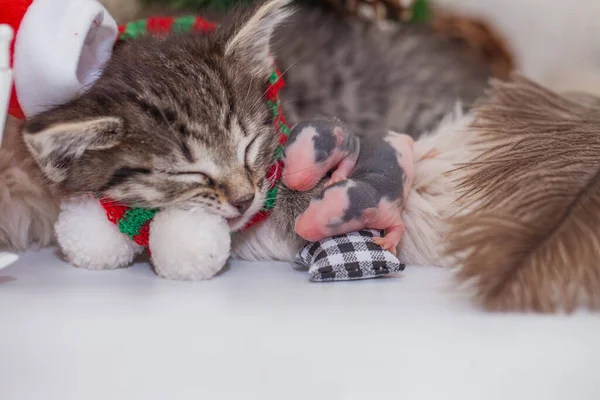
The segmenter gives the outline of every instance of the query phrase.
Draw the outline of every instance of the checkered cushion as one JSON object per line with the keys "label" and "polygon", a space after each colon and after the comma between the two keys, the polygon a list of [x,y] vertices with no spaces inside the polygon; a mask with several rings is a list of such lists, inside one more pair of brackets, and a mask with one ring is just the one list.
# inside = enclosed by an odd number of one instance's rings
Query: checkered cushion
{"label": "checkered cushion", "polygon": [[312,281],[329,281],[367,279],[377,277],[404,270],[405,266],[389,251],[384,250],[373,242],[373,237],[382,237],[382,231],[376,230],[363,230],[327,238],[317,242],[309,243],[299,250],[295,262],[304,267],[308,267],[309,276]]}

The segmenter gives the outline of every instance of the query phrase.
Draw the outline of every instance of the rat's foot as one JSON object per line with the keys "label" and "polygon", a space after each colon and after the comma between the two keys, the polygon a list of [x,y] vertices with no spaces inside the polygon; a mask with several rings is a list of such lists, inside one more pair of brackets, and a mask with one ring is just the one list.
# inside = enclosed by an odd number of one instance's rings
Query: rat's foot
{"label": "rat's foot", "polygon": [[348,156],[342,160],[342,162],[338,165],[336,169],[332,174],[330,179],[324,186],[325,188],[332,185],[345,180],[349,178],[348,177],[352,172],[356,164],[357,159],[359,155],[355,156]]}
{"label": "rat's foot", "polygon": [[343,176],[339,176],[334,178],[333,174],[332,176],[329,181],[328,181],[324,184],[324,188],[326,188],[339,182],[343,181],[347,179],[347,177]]}
{"label": "rat's foot", "polygon": [[390,251],[392,254],[397,255],[397,246],[404,235],[405,227],[403,223],[387,228],[386,235],[383,237],[377,237],[373,238],[373,242],[381,247],[386,250]]}
{"label": "rat's foot", "polygon": [[374,237],[373,240],[374,243],[380,246],[385,250],[389,250],[392,254],[396,255],[396,248],[397,244],[390,240],[386,237]]}

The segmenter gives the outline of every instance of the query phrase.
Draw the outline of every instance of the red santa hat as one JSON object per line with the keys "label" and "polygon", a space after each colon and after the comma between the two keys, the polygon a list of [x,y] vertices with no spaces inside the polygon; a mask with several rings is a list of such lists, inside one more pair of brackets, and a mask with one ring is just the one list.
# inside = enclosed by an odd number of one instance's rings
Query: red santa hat
{"label": "red santa hat", "polygon": [[14,84],[9,104],[9,114],[17,118],[23,118],[40,112],[52,106],[70,100],[79,94],[99,76],[102,67],[109,59],[118,34],[118,29],[114,20],[97,0],[0,0],[0,24],[8,24],[15,32],[15,37],[10,50]]}

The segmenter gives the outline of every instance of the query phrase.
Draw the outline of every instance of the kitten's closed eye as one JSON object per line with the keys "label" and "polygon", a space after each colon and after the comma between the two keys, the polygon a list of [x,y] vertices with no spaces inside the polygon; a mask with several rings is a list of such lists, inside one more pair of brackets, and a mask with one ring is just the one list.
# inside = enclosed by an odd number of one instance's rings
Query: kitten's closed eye
{"label": "kitten's closed eye", "polygon": [[157,172],[167,175],[172,178],[182,181],[186,182],[190,182],[201,183],[208,186],[214,186],[214,179],[209,175],[203,172],[199,171],[177,171],[157,170]]}
{"label": "kitten's closed eye", "polygon": [[[250,156],[253,156],[256,151],[253,147],[256,142],[257,137],[259,136],[254,136],[246,148],[246,150],[244,153],[244,164],[249,165],[253,160],[254,159]],[[252,153],[250,152],[253,151]]]}
{"label": "kitten's closed eye", "polygon": [[249,168],[251,165],[255,160],[257,156],[259,148],[257,141],[258,135],[257,135],[249,142],[245,149],[244,159],[244,163],[246,168]]}

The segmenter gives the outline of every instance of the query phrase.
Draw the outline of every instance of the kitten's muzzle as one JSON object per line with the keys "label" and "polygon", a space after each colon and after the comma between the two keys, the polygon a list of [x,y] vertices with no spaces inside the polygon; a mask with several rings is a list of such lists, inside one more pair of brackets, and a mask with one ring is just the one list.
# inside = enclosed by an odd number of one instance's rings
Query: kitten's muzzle
{"label": "kitten's muzzle", "polygon": [[240,214],[244,214],[249,208],[252,204],[255,197],[255,193],[252,193],[230,200],[230,204],[238,210]]}

